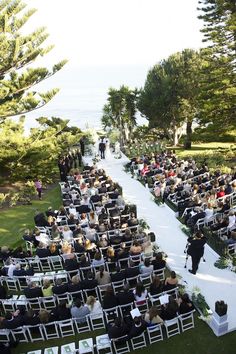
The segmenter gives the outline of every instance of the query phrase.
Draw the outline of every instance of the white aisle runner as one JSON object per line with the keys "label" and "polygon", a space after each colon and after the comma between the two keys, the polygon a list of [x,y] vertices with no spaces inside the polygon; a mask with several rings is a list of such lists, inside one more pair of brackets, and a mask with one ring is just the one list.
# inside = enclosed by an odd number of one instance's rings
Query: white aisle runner
{"label": "white aisle runner", "polygon": [[229,331],[236,330],[236,274],[227,269],[223,270],[214,267],[214,262],[218,259],[218,255],[206,244],[204,256],[207,262],[201,261],[197,274],[193,275],[188,272],[191,267],[191,258],[188,259],[187,269],[184,268],[185,260],[185,256],[184,251],[186,246],[187,238],[180,228],[181,224],[175,216],[175,214],[167,205],[161,206],[156,205],[152,198],[151,193],[138,181],[134,179],[124,171],[124,164],[128,161],[126,157],[116,160],[113,156],[109,156],[109,158],[101,161],[96,165],[100,168],[104,168],[109,176],[123,187],[123,196],[128,202],[137,205],[137,210],[138,218],[144,218],[150,227],[150,231],[154,232],[156,236],[156,240],[161,249],[166,252],[168,256],[167,261],[170,268],[180,275],[187,284],[189,291],[195,286],[199,287],[211,309],[214,310],[216,300],[224,300],[228,305],[228,309]]}

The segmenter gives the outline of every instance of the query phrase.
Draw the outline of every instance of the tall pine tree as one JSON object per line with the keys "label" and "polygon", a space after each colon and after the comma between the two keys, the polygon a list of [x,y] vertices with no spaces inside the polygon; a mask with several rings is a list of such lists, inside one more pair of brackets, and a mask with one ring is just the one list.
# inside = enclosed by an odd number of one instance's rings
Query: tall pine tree
{"label": "tall pine tree", "polygon": [[202,50],[205,60],[205,64],[203,67],[201,85],[202,88],[200,98],[201,105],[200,116],[200,121],[204,123],[212,123],[221,127],[221,129],[228,128],[235,124],[236,116],[236,4],[235,0],[203,0],[199,1],[201,14],[199,18],[204,21],[204,26],[201,31],[204,35],[204,42],[207,42],[208,47]]}
{"label": "tall pine tree", "polygon": [[44,42],[48,36],[44,27],[36,29],[34,32],[26,35],[21,35],[21,29],[31,16],[35,13],[35,9],[26,10],[26,5],[20,0],[0,0],[0,123],[4,121],[6,117],[14,115],[23,114],[39,108],[43,106],[53,98],[59,89],[53,89],[47,92],[41,93],[35,90],[31,90],[33,86],[41,82],[47,78],[53,75],[65,65],[66,59],[54,65],[51,70],[41,67],[36,68],[28,66],[32,63],[39,57],[41,57],[48,53],[54,46],[43,47]]}

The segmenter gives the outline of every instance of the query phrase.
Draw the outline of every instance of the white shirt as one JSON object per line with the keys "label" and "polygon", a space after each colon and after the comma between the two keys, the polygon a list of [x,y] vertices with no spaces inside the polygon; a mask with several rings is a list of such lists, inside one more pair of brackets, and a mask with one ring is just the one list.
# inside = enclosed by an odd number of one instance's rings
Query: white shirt
{"label": "white shirt", "polygon": [[91,305],[86,305],[90,311],[90,315],[94,316],[93,317],[93,318],[100,317],[103,315],[103,312],[100,302],[96,300],[95,304],[94,302],[93,308]]}

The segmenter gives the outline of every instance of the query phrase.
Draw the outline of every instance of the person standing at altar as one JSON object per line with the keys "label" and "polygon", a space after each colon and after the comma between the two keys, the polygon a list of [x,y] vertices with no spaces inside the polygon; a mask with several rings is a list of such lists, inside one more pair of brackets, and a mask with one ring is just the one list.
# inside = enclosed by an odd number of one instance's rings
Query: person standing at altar
{"label": "person standing at altar", "polygon": [[104,141],[104,139],[103,137],[99,143],[99,149],[101,157],[101,159],[105,159],[105,153],[106,145]]}

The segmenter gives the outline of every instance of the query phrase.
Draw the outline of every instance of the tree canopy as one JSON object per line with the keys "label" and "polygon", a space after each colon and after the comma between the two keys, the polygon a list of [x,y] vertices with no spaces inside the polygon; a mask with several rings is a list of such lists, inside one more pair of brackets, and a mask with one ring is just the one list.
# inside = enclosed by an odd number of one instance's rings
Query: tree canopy
{"label": "tree canopy", "polygon": [[120,142],[122,146],[125,145],[130,138],[132,134],[133,129],[136,125],[136,111],[137,113],[136,103],[139,93],[137,89],[133,90],[129,89],[128,87],[123,85],[118,90],[113,88],[109,88],[108,95],[107,104],[104,105],[103,109],[102,124],[104,128],[115,128],[119,130],[120,134]]}
{"label": "tree canopy", "polygon": [[236,16],[236,4],[235,0],[203,0],[199,2],[199,9],[200,13],[199,18],[203,20],[204,24],[202,31],[204,35],[204,41],[209,45],[201,51],[204,56],[205,61],[201,75],[201,84],[200,107],[199,118],[202,123],[212,123],[222,129],[227,129],[233,125],[235,126],[236,106]]}
{"label": "tree canopy", "polygon": [[50,46],[42,47],[48,36],[45,28],[43,27],[37,29],[31,33],[26,35],[21,35],[21,29],[31,16],[35,13],[36,9],[26,9],[26,5],[20,0],[0,0],[0,122],[11,116],[25,113],[39,108],[43,106],[53,98],[59,89],[55,88],[47,92],[38,92],[32,87],[53,75],[65,65],[66,60],[63,60],[53,66],[51,70],[43,67],[29,67],[36,59],[45,55],[54,47]]}
{"label": "tree canopy", "polygon": [[157,127],[170,137],[174,144],[176,145],[181,134],[181,130],[184,123],[188,123],[187,126],[190,129],[187,131],[189,142],[190,140],[191,126],[192,122],[196,115],[197,107],[197,97],[199,88],[198,81],[198,77],[201,64],[201,59],[199,53],[190,49],[185,49],[184,51],[173,54],[166,59],[155,65],[148,73],[144,87],[141,91],[140,97],[138,101],[138,108],[143,115],[148,119],[150,128]]}

